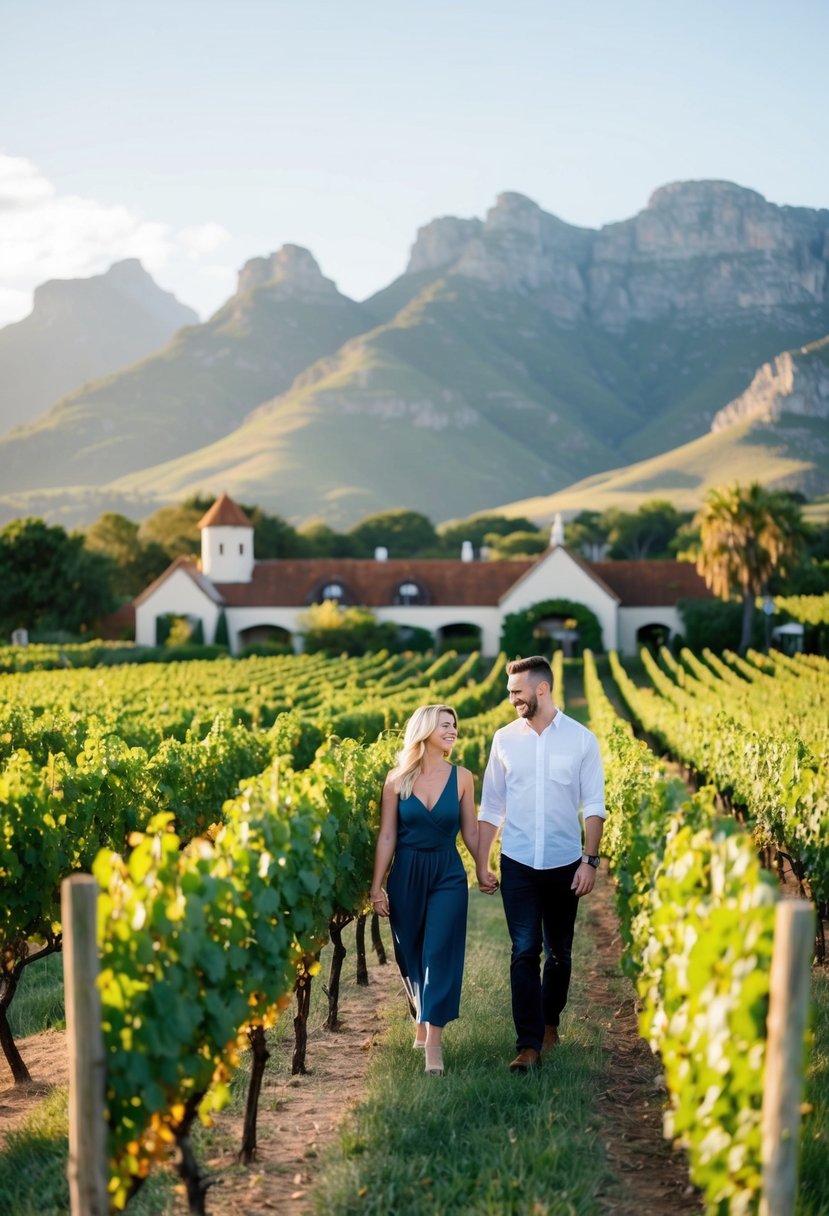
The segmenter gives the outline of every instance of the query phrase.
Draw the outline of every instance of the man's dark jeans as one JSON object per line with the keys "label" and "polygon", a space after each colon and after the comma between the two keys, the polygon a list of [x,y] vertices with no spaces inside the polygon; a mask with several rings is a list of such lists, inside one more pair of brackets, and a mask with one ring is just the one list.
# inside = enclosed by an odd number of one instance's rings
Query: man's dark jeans
{"label": "man's dark jeans", "polygon": [[[578,901],[570,886],[581,859],[565,866],[551,869],[537,870],[502,855],[500,885],[505,913],[512,944],[510,974],[517,1049],[530,1048],[541,1049],[545,1025],[557,1026],[567,998],[571,972],[571,955]],[[542,980],[541,965],[542,947],[546,955]]]}

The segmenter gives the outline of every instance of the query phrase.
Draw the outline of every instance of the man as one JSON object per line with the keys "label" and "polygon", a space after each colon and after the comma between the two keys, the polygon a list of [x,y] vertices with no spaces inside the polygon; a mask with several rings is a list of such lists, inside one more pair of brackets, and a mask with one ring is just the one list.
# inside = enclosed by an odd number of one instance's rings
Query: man
{"label": "man", "polygon": [[[599,860],[598,851],[605,817],[603,768],[596,736],[557,708],[553,700],[553,676],[549,662],[540,655],[507,663],[508,692],[518,720],[496,731],[483,783],[479,824],[478,879],[480,890],[492,894],[499,884],[489,865],[490,853],[499,829],[503,823],[500,887],[512,945],[510,975],[517,1053],[509,1069],[523,1074],[541,1065],[541,1053],[557,1045],[559,1020],[567,999],[571,970],[571,951],[579,898],[593,890]],[[584,823],[584,855],[579,810],[581,806]],[[542,945],[546,956],[541,976]]]}

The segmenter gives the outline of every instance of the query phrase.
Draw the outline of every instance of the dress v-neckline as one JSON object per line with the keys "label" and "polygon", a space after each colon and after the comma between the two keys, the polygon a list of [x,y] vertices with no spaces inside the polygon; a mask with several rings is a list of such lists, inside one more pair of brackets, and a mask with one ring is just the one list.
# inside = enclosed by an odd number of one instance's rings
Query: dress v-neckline
{"label": "dress v-neckline", "polygon": [[433,804],[431,808],[427,806],[423,800],[416,794],[412,791],[411,796],[417,799],[428,814],[432,814],[434,810],[441,800],[445,793],[452,778],[452,775],[456,770],[454,765],[450,765],[450,772],[444,785],[438,797]]}

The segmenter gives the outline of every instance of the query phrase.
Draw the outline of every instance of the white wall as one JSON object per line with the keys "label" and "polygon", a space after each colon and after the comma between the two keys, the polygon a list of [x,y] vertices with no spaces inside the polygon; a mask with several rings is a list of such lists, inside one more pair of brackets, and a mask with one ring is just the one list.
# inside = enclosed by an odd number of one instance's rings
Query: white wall
{"label": "white wall", "polygon": [[298,632],[298,621],[305,609],[290,607],[271,608],[265,607],[229,607],[225,610],[228,627],[229,645],[232,654],[237,654],[244,644],[239,636],[242,631],[256,626],[274,626],[290,631],[295,651],[300,652],[302,640]]}
{"label": "white wall", "polygon": [[202,559],[201,564],[202,572],[217,583],[249,583],[252,579],[254,561],[253,528],[241,526],[209,526],[202,529],[201,542]]}
{"label": "white wall", "polygon": [[421,606],[408,606],[397,605],[374,609],[375,617],[381,621],[389,621],[402,625],[424,628],[435,634],[445,626],[462,624],[478,627],[481,631],[481,650],[484,655],[495,657],[499,649],[502,617],[498,607]]}
{"label": "white wall", "polygon": [[663,606],[661,607],[628,607],[619,609],[619,633],[618,650],[622,655],[634,656],[638,653],[639,645],[636,639],[637,631],[644,626],[656,624],[667,626],[672,635],[683,632],[683,622],[676,607]]}
{"label": "white wall", "polygon": [[[381,622],[388,621],[401,625],[424,628],[435,634],[446,625],[467,624],[480,628],[483,654],[494,656],[498,653],[501,628],[501,615],[497,607],[463,607],[409,606],[397,605],[372,609],[376,619]],[[277,626],[287,630],[292,634],[295,650],[300,651],[302,642],[299,632],[299,620],[307,609],[291,607],[270,608],[266,607],[244,608],[226,608],[226,614],[231,652],[235,654],[241,649],[240,632],[255,626]]]}
{"label": "white wall", "polygon": [[136,607],[136,644],[154,646],[156,642],[156,618],[169,613],[201,619],[205,642],[211,642],[214,636],[220,609],[198,586],[188,574],[180,569],[173,572],[156,590],[153,594]]}
{"label": "white wall", "polygon": [[554,548],[549,556],[507,593],[500,605],[503,615],[525,611],[540,602],[553,599],[568,599],[588,607],[594,612],[601,626],[604,650],[616,649],[618,644],[618,601],[602,588],[563,548]]}

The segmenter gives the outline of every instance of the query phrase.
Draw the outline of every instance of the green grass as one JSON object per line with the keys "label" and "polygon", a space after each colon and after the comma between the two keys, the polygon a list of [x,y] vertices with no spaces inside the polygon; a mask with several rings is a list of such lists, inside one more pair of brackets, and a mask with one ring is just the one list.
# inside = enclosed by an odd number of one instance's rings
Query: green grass
{"label": "green grass", "polygon": [[814,1041],[811,1048],[806,1084],[806,1110],[801,1131],[801,1148],[798,1201],[796,1208],[796,1216],[826,1216],[829,1212],[829,973],[825,968],[813,973],[812,984]]}
{"label": "green grass", "polygon": [[63,980],[63,954],[56,953],[29,965],[24,970],[16,993],[9,1010],[9,1021],[12,1033],[17,1040],[50,1028],[61,1028],[65,1027]]}
{"label": "green grass", "polygon": [[[7,1135],[5,1149],[0,1155],[0,1211],[6,1216],[67,1216],[69,1210],[69,1194],[66,1173],[68,1140],[67,1090],[59,1087],[49,1095],[16,1130]],[[173,1211],[173,1179],[171,1175],[158,1174],[150,1178],[141,1192],[126,1208],[127,1216],[169,1216]]]}
{"label": "green grass", "polygon": [[[591,1099],[601,1084],[602,1064],[599,1031],[589,1020],[563,1018],[564,1043],[537,1075],[511,1075],[506,1067],[514,1052],[514,1031],[509,1010],[508,942],[501,903],[472,893],[470,908],[470,930],[461,1015],[444,1033],[445,1077],[424,1076],[422,1056],[411,1049],[412,1028],[402,1005],[391,1012],[388,1037],[374,1054],[369,1072],[367,1097],[345,1128],[338,1146],[326,1156],[314,1195],[315,1210],[325,1214],[450,1213],[500,1214],[507,1213],[577,1213],[582,1216],[599,1211],[597,1193],[610,1187]],[[580,992],[577,960],[571,995],[573,1006],[589,1007],[589,995]],[[586,933],[576,935],[584,950]]]}

